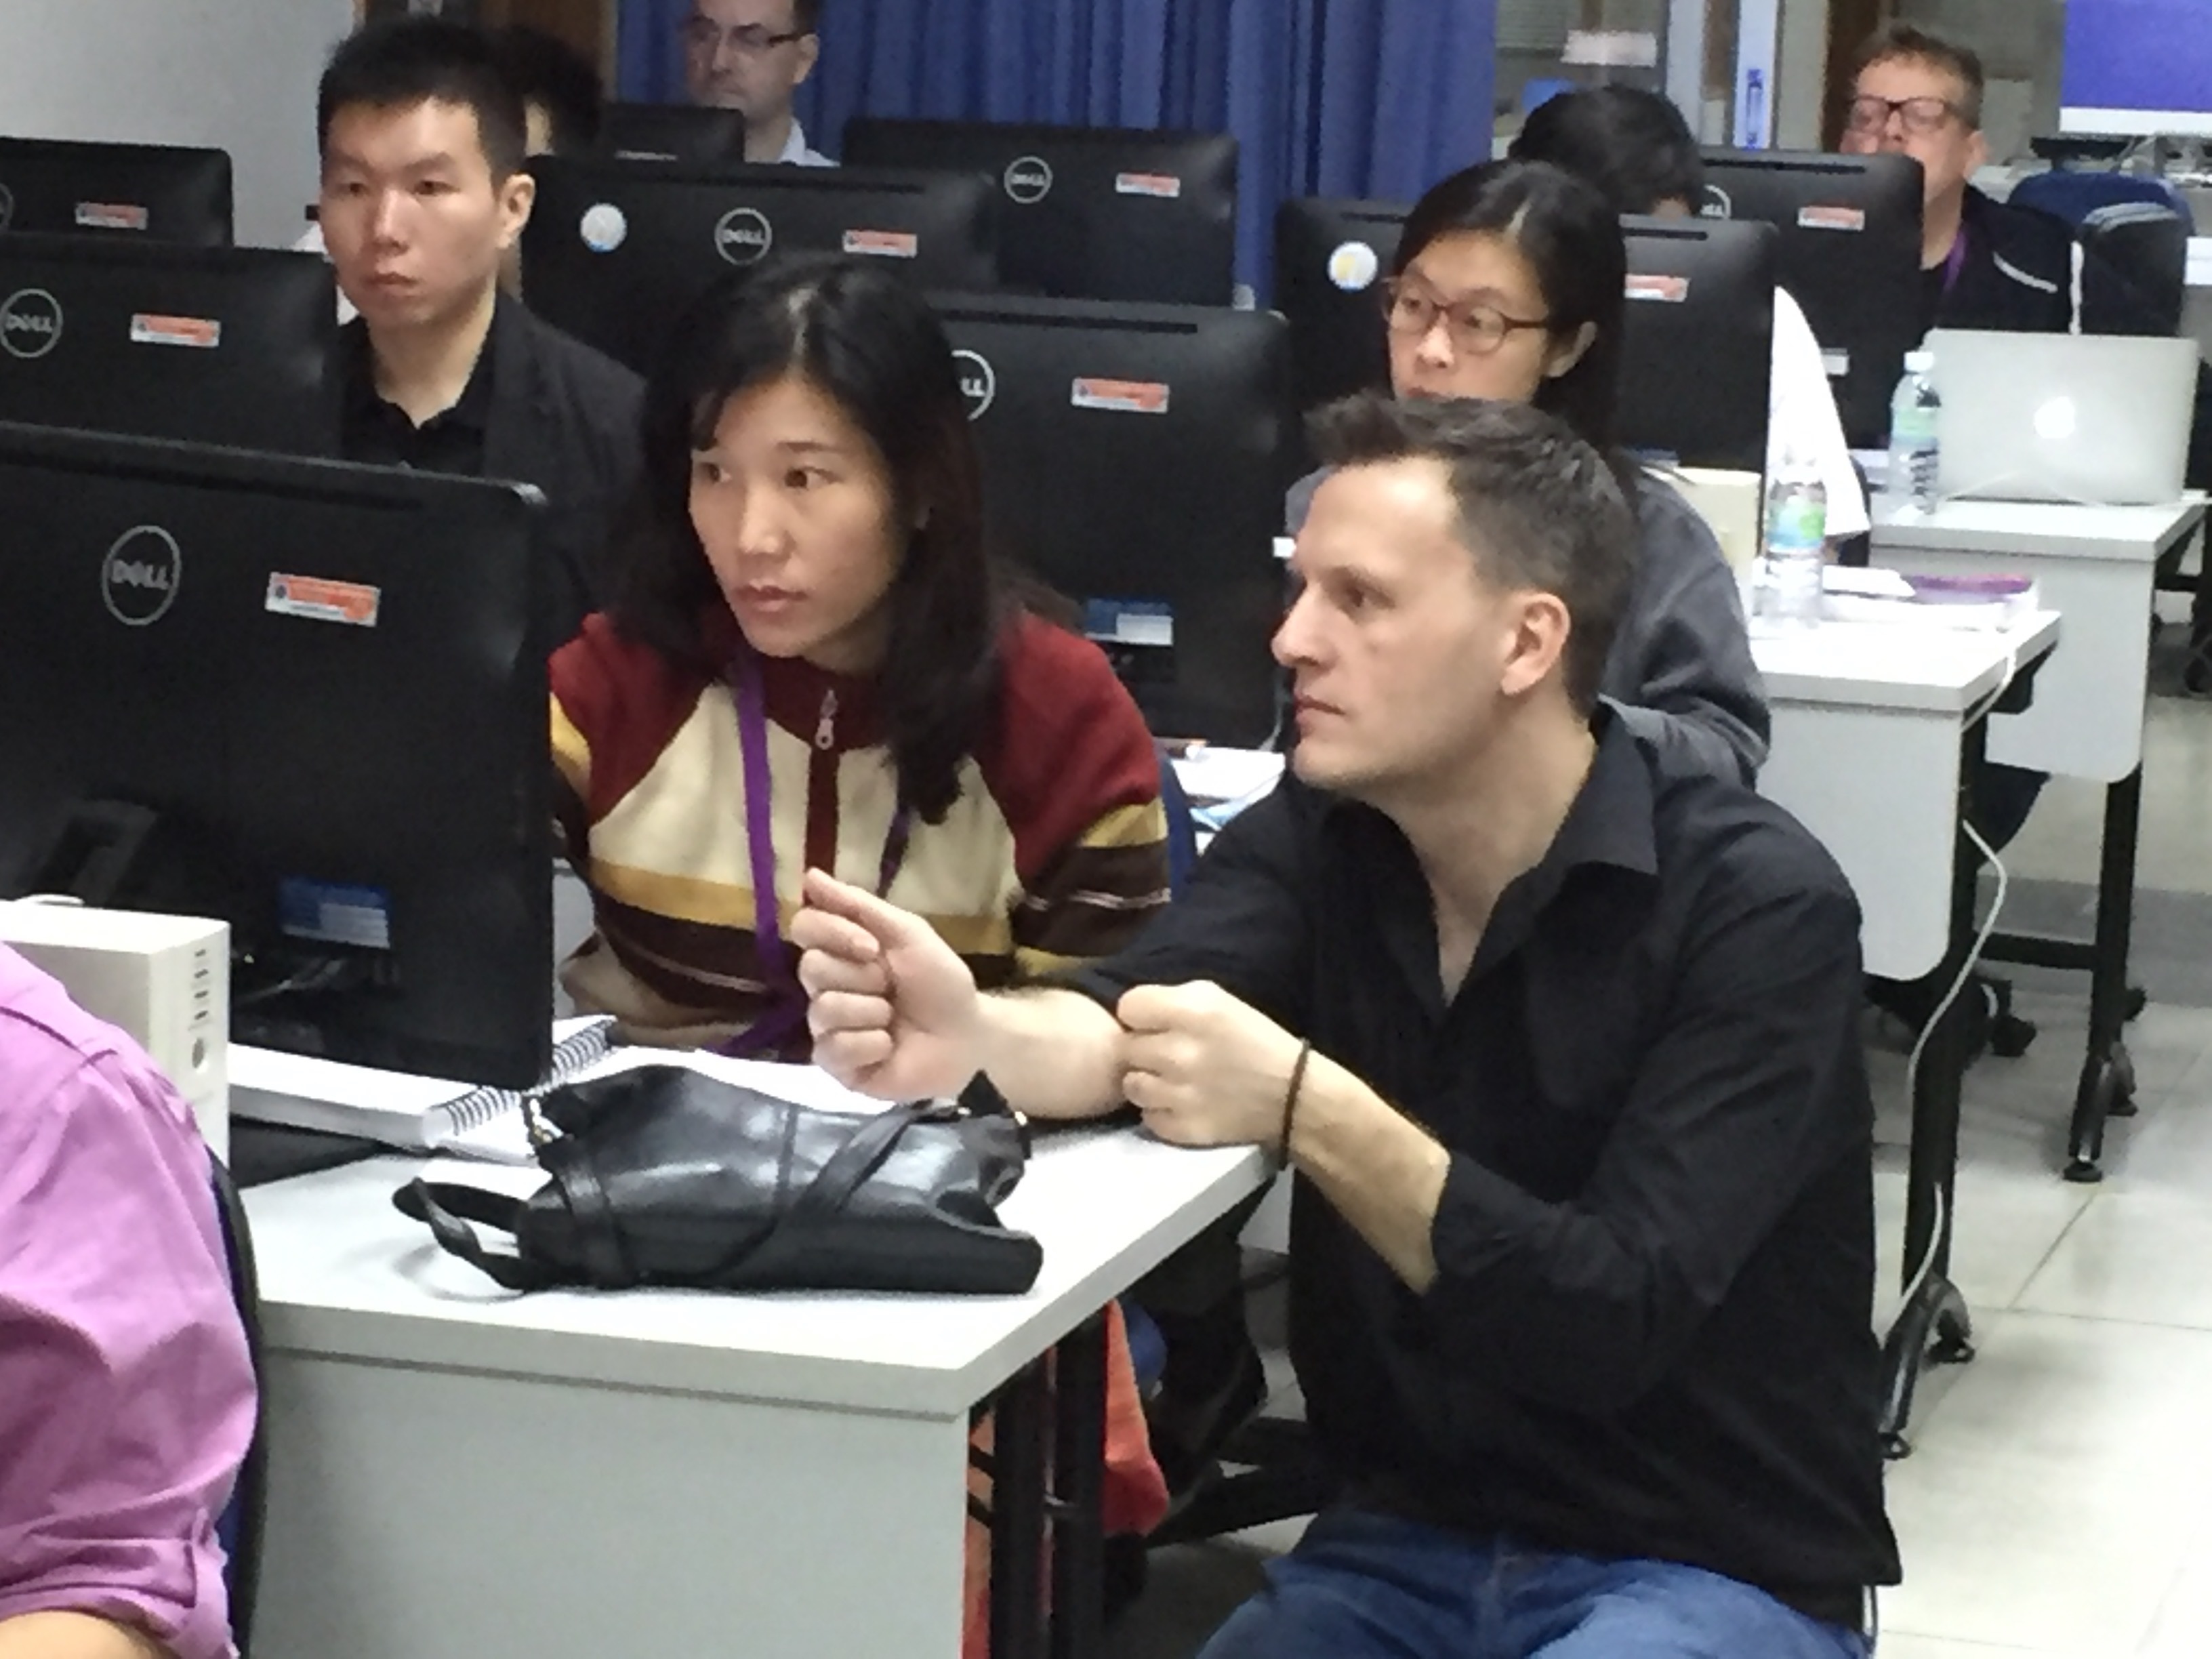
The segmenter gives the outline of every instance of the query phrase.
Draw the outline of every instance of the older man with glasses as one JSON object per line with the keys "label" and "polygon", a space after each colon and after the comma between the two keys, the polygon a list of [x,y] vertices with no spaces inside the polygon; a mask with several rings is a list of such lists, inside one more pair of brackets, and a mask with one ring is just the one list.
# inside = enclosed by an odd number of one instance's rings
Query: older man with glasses
{"label": "older man with glasses", "polygon": [[829,167],[836,163],[808,146],[804,129],[793,113],[793,99],[819,59],[819,0],[694,0],[690,13],[680,26],[688,93],[694,105],[738,110],[745,117],[745,161]]}

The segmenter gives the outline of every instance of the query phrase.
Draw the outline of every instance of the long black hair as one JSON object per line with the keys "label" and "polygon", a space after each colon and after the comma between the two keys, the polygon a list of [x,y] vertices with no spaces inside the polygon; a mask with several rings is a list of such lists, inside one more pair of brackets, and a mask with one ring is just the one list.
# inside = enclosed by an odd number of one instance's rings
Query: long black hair
{"label": "long black hair", "polygon": [[1574,366],[1560,376],[1545,378],[1534,398],[1535,406],[1565,421],[1586,443],[1613,457],[1626,270],[1623,233],[1612,206],[1595,187],[1553,166],[1508,161],[1478,165],[1446,178],[1425,193],[1406,220],[1392,270],[1400,276],[1431,243],[1463,232],[1493,234],[1510,243],[1526,258],[1538,279],[1554,343],[1571,342],[1586,324],[1595,325],[1595,339]]}
{"label": "long black hair", "polygon": [[779,258],[720,280],[681,319],[646,393],[640,482],[617,544],[612,619],[619,629],[696,670],[719,674],[708,625],[723,602],[690,513],[692,455],[711,443],[726,404],[744,390],[795,376],[831,398],[874,446],[890,474],[895,522],[911,530],[888,595],[890,638],[878,683],[902,802],[927,822],[940,822],[957,798],[961,763],[979,744],[998,688],[1000,632],[1012,608],[987,554],[981,469],[951,350],[937,318],[909,282],[869,260],[805,255]]}

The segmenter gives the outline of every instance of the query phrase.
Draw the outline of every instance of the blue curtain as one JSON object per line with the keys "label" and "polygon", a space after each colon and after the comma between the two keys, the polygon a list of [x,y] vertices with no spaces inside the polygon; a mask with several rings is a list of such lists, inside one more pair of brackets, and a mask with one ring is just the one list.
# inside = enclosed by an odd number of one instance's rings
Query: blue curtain
{"label": "blue curtain", "polygon": [[[1490,155],[1496,0],[824,0],[821,62],[798,103],[813,145],[835,155],[846,120],[860,114],[1230,131],[1241,141],[1239,276],[1265,295],[1274,207],[1285,198],[1317,195],[1410,199],[1442,175]],[[623,0],[619,93],[626,100],[661,102],[683,97],[677,27],[689,0]]]}

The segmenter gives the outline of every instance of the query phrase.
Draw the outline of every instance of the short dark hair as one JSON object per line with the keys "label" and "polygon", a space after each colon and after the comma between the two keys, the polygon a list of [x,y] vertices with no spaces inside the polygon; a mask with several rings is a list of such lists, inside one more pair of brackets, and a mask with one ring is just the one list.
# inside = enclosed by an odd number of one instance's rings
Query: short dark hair
{"label": "short dark hair", "polygon": [[718,674],[708,624],[724,604],[690,514],[692,454],[710,442],[726,403],[739,392],[793,375],[832,398],[874,445],[890,472],[896,523],[921,526],[911,533],[890,593],[890,645],[879,678],[901,802],[929,822],[939,822],[958,797],[961,762],[976,750],[998,693],[1000,632],[1016,607],[987,554],[981,464],[951,347],[939,320],[914,285],[873,259],[795,254],[720,278],[681,319],[646,392],[640,482],[615,550],[617,577],[611,612],[617,627],[683,665]]}
{"label": "short dark hair", "polygon": [[1462,538],[1484,579],[1502,588],[1537,590],[1557,595],[1569,613],[1571,629],[1563,659],[1563,679],[1572,705],[1585,714],[1594,708],[1612,644],[1629,602],[1638,547],[1636,520],[1611,462],[1564,422],[1531,406],[1510,402],[1401,400],[1364,392],[1316,411],[1309,422],[1312,446],[1322,464],[1340,469],[1423,458],[1440,462],[1448,472]]}
{"label": "short dark hair", "polygon": [[795,27],[804,33],[811,34],[817,33],[822,0],[793,0],[793,11]]}
{"label": "short dark hair", "polygon": [[1618,214],[1649,215],[1667,200],[1680,200],[1694,213],[1703,204],[1705,172],[1699,147],[1682,114],[1672,102],[1655,92],[1618,84],[1561,93],[1533,110],[1510,149],[1512,159],[1555,165],[1589,182],[1604,194]]}
{"label": "short dark hair", "polygon": [[1535,405],[1564,419],[1584,441],[1606,453],[1613,450],[1626,280],[1626,248],[1618,214],[1595,185],[1546,163],[1509,161],[1480,164],[1443,179],[1424,194],[1405,222],[1392,272],[1399,276],[1430,244],[1455,233],[1486,233],[1505,238],[1530,263],[1542,292],[1553,339],[1571,338],[1585,324],[1595,325],[1595,338],[1579,361],[1563,375],[1544,380],[1535,396]]}
{"label": "short dark hair", "polygon": [[544,29],[517,23],[498,29],[491,36],[493,49],[507,76],[526,107],[533,105],[547,111],[554,153],[562,155],[585,155],[596,144],[604,103],[604,89],[598,69],[565,41]]}
{"label": "short dark hair", "polygon": [[1987,78],[1981,57],[1972,48],[1939,34],[1907,23],[1893,21],[1876,32],[1860,48],[1853,62],[1852,81],[1876,64],[1902,60],[1924,63],[1955,76],[1965,88],[1965,99],[1959,112],[1969,127],[1978,131],[1982,124]]}
{"label": "short dark hair", "polygon": [[333,118],[340,110],[363,105],[382,110],[404,110],[430,100],[470,108],[476,117],[481,144],[495,180],[503,181],[520,168],[525,160],[526,127],[523,101],[507,74],[488,37],[478,28],[434,16],[408,16],[370,22],[337,45],[319,84],[318,148],[326,151]]}

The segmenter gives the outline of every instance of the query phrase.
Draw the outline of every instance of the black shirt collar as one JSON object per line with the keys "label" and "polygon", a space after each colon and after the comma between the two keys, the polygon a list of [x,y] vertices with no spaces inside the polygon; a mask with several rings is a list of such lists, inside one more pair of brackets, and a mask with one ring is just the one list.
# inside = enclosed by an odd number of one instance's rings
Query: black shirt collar
{"label": "black shirt collar", "polygon": [[[479,435],[488,433],[492,409],[499,330],[496,313],[468,379],[456,403],[421,423],[420,430],[441,426],[462,427]],[[356,416],[386,417],[413,424],[404,410],[383,397],[377,388],[373,345],[365,320],[356,318],[346,326],[350,337],[346,347],[346,397],[349,413]],[[502,295],[497,303],[502,307],[509,302]]]}

